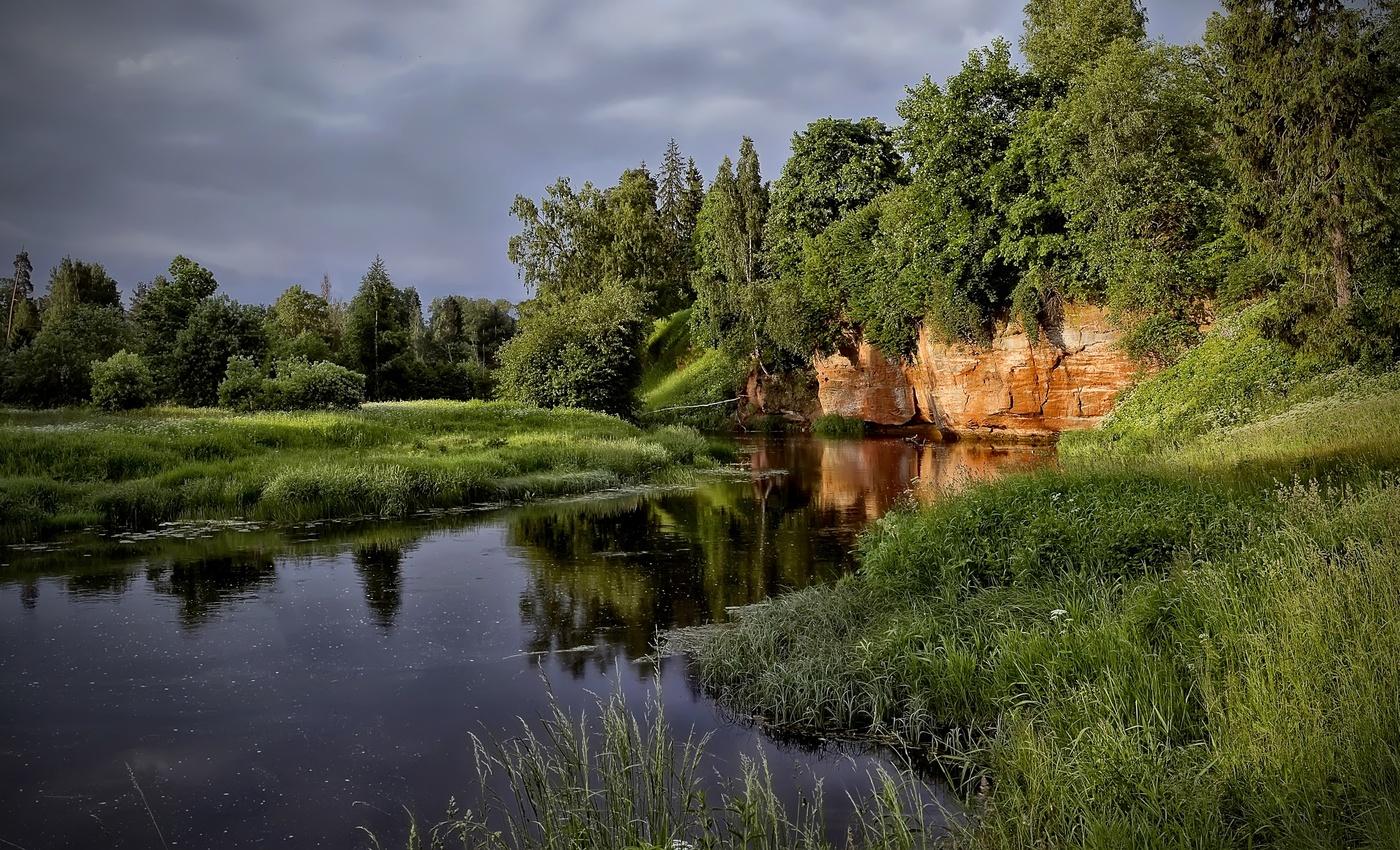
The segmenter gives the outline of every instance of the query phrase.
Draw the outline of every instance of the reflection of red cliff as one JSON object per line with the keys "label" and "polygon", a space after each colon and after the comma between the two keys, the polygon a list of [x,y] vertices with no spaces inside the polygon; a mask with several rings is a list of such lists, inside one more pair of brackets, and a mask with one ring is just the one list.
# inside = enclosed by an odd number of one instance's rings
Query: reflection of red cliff
{"label": "reflection of red cliff", "polygon": [[1061,328],[1042,332],[1034,345],[1017,322],[1001,326],[990,345],[984,348],[935,342],[926,330],[921,331],[913,362],[893,362],[863,340],[853,348],[815,362],[822,411],[856,417],[878,424],[932,423],[947,431],[964,434],[999,433],[1016,436],[1039,436],[1094,426],[1111,408],[1115,398],[1134,378],[1138,367],[1116,347],[1118,334],[1098,307],[1067,306]]}
{"label": "reflection of red cliff", "polygon": [[836,441],[820,441],[820,476],[816,500],[821,508],[858,513],[872,520],[884,514],[907,492],[925,503],[977,480],[989,478],[1014,470],[1031,468],[1048,462],[1051,456],[1026,447],[956,443],[916,446],[896,438]]}

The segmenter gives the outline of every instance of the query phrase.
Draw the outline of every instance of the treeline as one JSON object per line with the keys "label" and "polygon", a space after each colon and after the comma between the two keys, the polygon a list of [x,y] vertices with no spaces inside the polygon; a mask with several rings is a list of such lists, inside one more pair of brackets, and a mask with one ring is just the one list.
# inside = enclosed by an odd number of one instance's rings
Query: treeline
{"label": "treeline", "polygon": [[860,334],[890,354],[911,354],[921,325],[950,342],[987,343],[999,321],[1020,321],[1032,335],[1054,326],[1065,303],[1105,306],[1122,329],[1125,348],[1146,362],[1170,362],[1195,343],[1214,314],[1250,300],[1270,300],[1269,332],[1320,358],[1394,360],[1400,323],[1396,209],[1400,50],[1389,2],[1361,8],[1335,0],[1227,0],[1209,22],[1203,45],[1178,46],[1147,40],[1145,10],[1134,0],[1032,0],[1026,5],[1021,68],[1004,40],[972,52],[958,72],[940,84],[926,78],[906,91],[895,128],[876,120],[821,119],[793,135],[792,152],[776,182],[764,182],[754,144],[745,137],[735,160],[725,158],[708,187],[672,143],[655,178],[644,166],[626,171],[611,189],[558,181],[539,202],[519,197],[513,212],[523,225],[509,250],[534,298],[522,306],[521,335],[504,354],[503,389],[525,400],[627,411],[640,369],[636,351],[647,321],[690,305],[693,337],[764,369],[798,368]]}
{"label": "treeline", "polygon": [[240,303],[220,292],[214,274],[191,259],[176,256],[165,273],[137,286],[126,308],[117,285],[101,264],[65,258],[51,270],[46,293],[36,296],[29,256],[22,250],[15,258],[13,276],[0,280],[0,308],[5,311],[5,343],[0,355],[0,403],[47,407],[93,402],[112,410],[163,402],[192,406],[223,405],[239,409],[336,407],[353,406],[364,400],[489,397],[499,349],[516,331],[512,304],[453,295],[435,299],[425,312],[415,289],[396,287],[381,259],[376,257],[349,303],[333,299],[329,279],[324,277],[318,293],[295,284],[268,306]]}

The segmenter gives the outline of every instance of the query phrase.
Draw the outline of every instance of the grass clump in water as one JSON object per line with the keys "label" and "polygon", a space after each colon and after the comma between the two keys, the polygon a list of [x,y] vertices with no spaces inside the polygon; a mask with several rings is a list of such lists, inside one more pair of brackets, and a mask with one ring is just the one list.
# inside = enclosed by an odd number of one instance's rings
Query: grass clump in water
{"label": "grass clump in water", "polygon": [[812,421],[810,432],[816,436],[830,438],[859,438],[865,434],[865,422],[859,418],[843,416],[839,414],[823,414]]}
{"label": "grass clump in water", "polygon": [[[409,849],[458,847],[497,850],[621,850],[693,848],[697,850],[762,850],[859,848],[905,850],[935,847],[941,833],[924,828],[926,823],[939,823],[932,792],[911,775],[878,769],[871,775],[871,789],[843,840],[832,842],[825,827],[820,786],[791,813],[774,788],[766,761],[745,759],[729,780],[707,787],[706,737],[674,734],[655,698],[639,718],[619,695],[600,705],[595,718],[571,716],[555,705],[539,731],[525,724],[519,737],[499,743],[472,738],[480,795],[475,806],[464,811],[454,799],[444,820],[426,828],[412,821],[406,843]],[[381,847],[379,839],[370,833],[371,845]]]}
{"label": "grass clump in water", "polygon": [[1400,845],[1400,624],[1400,487],[1400,380],[1395,373],[1319,372],[1285,363],[1280,384],[1241,396],[1235,374],[1260,366],[1256,345],[1214,341],[1140,386],[1104,429],[1066,439],[1063,471],[1014,476],[880,521],[862,540],[862,572],[836,585],[783,596],[710,635],[696,653],[700,681],[729,706],[802,731],[867,735],[926,750],[970,789],[990,785],[962,842],[975,847],[1383,847]]}
{"label": "grass clump in water", "polygon": [[277,520],[361,515],[400,516],[423,508],[456,506],[481,501],[568,494],[675,478],[679,472],[714,463],[715,451],[701,435],[678,426],[647,432],[613,417],[580,410],[541,410],[503,402],[432,402],[375,403],[357,411],[237,414],[225,411],[169,408],[117,415],[70,411],[46,412],[9,411],[0,416],[0,537],[12,540],[87,524],[140,528],[175,519],[247,516]]}

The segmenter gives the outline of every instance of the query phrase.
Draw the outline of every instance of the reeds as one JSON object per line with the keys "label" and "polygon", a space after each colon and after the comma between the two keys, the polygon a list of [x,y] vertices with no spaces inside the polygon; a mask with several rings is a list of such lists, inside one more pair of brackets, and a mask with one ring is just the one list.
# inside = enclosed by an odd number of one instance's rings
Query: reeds
{"label": "reeds", "polygon": [[[593,716],[571,716],[557,706],[538,728],[523,722],[519,736],[502,742],[472,738],[480,794],[474,807],[464,810],[454,799],[445,819],[427,828],[411,822],[406,843],[410,849],[458,847],[494,850],[636,850],[640,848],[712,850],[767,850],[853,848],[912,850],[933,846],[942,834],[943,813],[937,811],[933,793],[912,775],[877,768],[871,775],[871,787],[848,831],[833,840],[825,825],[820,784],[792,810],[778,795],[764,759],[744,759],[737,777],[707,779],[706,736],[676,735],[667,722],[657,693],[639,714],[618,695],[600,704]],[[372,846],[383,846],[376,836],[368,833]]]}

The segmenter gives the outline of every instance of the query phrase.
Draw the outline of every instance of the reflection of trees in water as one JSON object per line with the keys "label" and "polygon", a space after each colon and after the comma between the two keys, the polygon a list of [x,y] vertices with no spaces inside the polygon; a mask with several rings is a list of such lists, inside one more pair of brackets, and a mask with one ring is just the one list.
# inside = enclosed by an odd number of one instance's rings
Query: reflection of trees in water
{"label": "reflection of trees in water", "polygon": [[178,601],[179,618],[183,626],[193,628],[203,624],[220,609],[232,602],[247,598],[255,592],[274,583],[276,572],[274,556],[261,550],[253,550],[197,560],[177,561],[162,565],[150,565],[146,571],[147,581],[157,593],[172,597]]}
{"label": "reflection of trees in water", "polygon": [[129,570],[118,571],[78,573],[68,576],[65,583],[67,592],[73,595],[82,597],[89,596],[118,595],[128,590],[134,582],[135,574]]}
{"label": "reflection of trees in water", "polygon": [[377,540],[355,546],[352,551],[352,560],[361,583],[366,602],[373,620],[386,631],[391,628],[402,606],[402,565],[405,547],[396,543]]}
{"label": "reflection of trees in water", "polygon": [[[527,651],[567,650],[597,643],[592,650],[566,653],[557,660],[578,675],[592,662],[607,668],[620,652],[630,659],[647,654],[657,630],[723,619],[727,607],[755,603],[781,591],[836,577],[847,562],[856,529],[830,528],[824,523],[810,487],[812,476],[760,474],[747,481],[718,481],[689,492],[553,507],[549,510],[521,512],[508,525],[508,541],[529,559],[532,577],[520,603],[522,620],[531,630]],[[795,458],[771,450],[754,464],[757,469],[792,468]]]}

